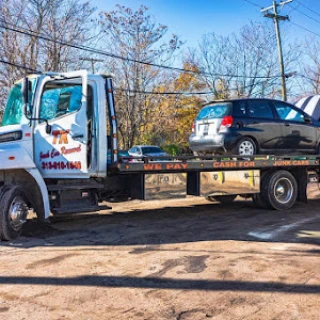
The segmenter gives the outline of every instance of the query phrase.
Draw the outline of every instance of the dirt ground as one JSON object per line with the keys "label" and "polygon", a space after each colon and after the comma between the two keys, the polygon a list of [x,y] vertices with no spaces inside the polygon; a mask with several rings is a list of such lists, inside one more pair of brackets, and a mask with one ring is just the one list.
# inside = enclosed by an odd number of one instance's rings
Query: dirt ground
{"label": "dirt ground", "polygon": [[138,201],[122,204],[113,204],[113,210],[95,214],[52,218],[52,225],[46,228],[32,221],[28,222],[22,236],[12,243],[0,242],[0,319],[12,320],[23,319],[77,319],[81,320],[110,319],[175,319],[180,320],[219,319],[272,319],[276,320],[301,319],[320,319],[320,193],[317,185],[312,184],[308,191],[310,199],[308,204],[299,203],[287,212],[256,209],[251,201],[238,198],[235,202],[228,205],[209,203],[205,199],[191,197],[184,200],[142,202]]}

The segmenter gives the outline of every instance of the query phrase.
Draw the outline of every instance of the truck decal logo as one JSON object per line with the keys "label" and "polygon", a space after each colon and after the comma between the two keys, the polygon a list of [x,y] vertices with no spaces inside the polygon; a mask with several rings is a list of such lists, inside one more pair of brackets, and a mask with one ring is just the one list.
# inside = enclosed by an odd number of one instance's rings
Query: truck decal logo
{"label": "truck decal logo", "polygon": [[52,149],[51,152],[49,150],[45,153],[41,151],[40,154],[40,160],[46,159],[53,158],[60,156],[60,152],[58,150],[54,149]]}
{"label": "truck decal logo", "polygon": [[80,143],[78,147],[70,148],[69,149],[65,147],[66,146],[61,147],[61,154],[64,155],[75,153],[77,153],[81,152],[81,145]]}
{"label": "truck decal logo", "polygon": [[144,169],[145,171],[160,170],[164,169],[167,170],[181,170],[186,169],[188,168],[188,164],[184,163],[172,163],[162,164],[164,165],[157,163],[158,164],[153,164],[147,163],[149,164],[144,164]]}
{"label": "truck decal logo", "polygon": [[43,159],[48,159],[50,156],[49,151],[45,152],[47,153],[40,152],[40,160]]}
{"label": "truck decal logo", "polygon": [[54,158],[60,156],[60,152],[55,149],[52,149],[51,152],[51,158]]}
{"label": "truck decal logo", "polygon": [[52,133],[54,137],[53,140],[53,144],[57,144],[58,139],[59,137],[59,144],[68,144],[68,136],[67,136],[70,131],[69,129],[67,130],[54,130]]}

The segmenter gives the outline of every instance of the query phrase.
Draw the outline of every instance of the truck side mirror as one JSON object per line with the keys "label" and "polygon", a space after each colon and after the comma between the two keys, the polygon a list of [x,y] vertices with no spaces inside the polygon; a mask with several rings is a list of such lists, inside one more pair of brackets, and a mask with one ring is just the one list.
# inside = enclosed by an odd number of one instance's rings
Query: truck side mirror
{"label": "truck side mirror", "polygon": [[46,128],[45,129],[47,134],[51,134],[52,128],[52,126],[47,123],[46,126]]}
{"label": "truck side mirror", "polygon": [[24,106],[24,115],[25,115],[28,120],[29,118],[28,112],[29,96],[29,82],[28,78],[24,78],[22,81],[21,90]]}

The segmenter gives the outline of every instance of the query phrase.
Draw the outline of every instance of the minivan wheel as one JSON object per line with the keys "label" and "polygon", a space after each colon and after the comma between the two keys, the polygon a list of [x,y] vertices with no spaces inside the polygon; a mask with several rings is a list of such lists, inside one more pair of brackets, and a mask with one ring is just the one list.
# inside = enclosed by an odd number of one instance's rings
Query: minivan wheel
{"label": "minivan wheel", "polygon": [[235,154],[243,156],[251,156],[256,154],[257,152],[257,147],[254,141],[250,138],[242,138],[238,143],[234,151],[234,155]]}

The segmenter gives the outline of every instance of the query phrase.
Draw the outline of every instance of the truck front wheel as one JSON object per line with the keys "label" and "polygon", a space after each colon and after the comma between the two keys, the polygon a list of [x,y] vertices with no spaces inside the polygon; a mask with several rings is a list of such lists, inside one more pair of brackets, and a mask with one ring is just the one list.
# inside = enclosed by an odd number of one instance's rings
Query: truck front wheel
{"label": "truck front wheel", "polygon": [[0,239],[8,241],[12,240],[18,237],[21,233],[23,225],[26,222],[28,213],[28,207],[25,196],[23,192],[20,187],[14,186],[2,186],[0,192]]}
{"label": "truck front wheel", "polygon": [[284,170],[279,170],[281,171],[276,171],[266,174],[261,184],[261,192],[260,194],[262,203],[274,209],[279,210],[284,210],[288,209],[292,207],[296,201],[298,193],[298,186],[296,180],[293,175],[289,172]]}

